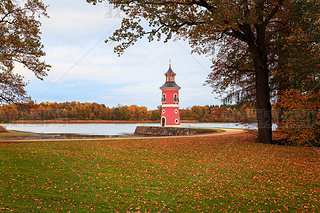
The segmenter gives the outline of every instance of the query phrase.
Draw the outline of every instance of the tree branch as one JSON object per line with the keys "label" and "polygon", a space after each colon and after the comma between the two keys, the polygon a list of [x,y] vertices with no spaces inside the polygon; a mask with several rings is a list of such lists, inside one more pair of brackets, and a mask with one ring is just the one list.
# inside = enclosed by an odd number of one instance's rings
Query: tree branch
{"label": "tree branch", "polygon": [[5,21],[5,19],[11,14],[15,12],[13,11],[9,11],[11,12],[6,13],[2,18],[0,21],[0,23],[6,22]]}
{"label": "tree branch", "polygon": [[254,74],[254,71],[252,70],[247,69],[243,70],[238,67],[230,65],[227,65],[225,66],[229,69],[233,69],[238,71],[242,73],[247,73],[249,75]]}
{"label": "tree branch", "polygon": [[141,0],[130,0],[130,1],[123,3],[120,2],[119,4],[118,2],[115,4],[123,5],[133,3],[141,3],[149,5],[160,5],[158,6],[165,5],[184,5],[188,6],[195,5],[200,6],[205,8],[211,12],[212,12],[217,8],[214,6],[209,5],[207,1],[206,0],[202,0],[196,1],[197,0],[192,0],[188,3],[184,2],[170,1],[150,2],[146,2]]}
{"label": "tree branch", "polygon": [[284,0],[279,0],[278,4],[277,4],[268,16],[264,21],[264,25],[266,26],[272,18],[277,12],[282,4],[283,4]]}

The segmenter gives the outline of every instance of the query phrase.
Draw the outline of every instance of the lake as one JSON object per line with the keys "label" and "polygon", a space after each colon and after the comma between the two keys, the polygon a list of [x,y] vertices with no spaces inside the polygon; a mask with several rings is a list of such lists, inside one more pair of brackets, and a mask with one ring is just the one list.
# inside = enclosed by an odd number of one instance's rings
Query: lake
{"label": "lake", "polygon": [[[127,124],[106,123],[78,124],[69,124],[62,123],[60,124],[0,124],[5,126],[7,130],[12,130],[37,133],[54,134],[54,133],[67,134],[90,135],[116,135],[133,134],[137,126],[160,126],[160,123],[141,123],[131,124],[133,123]],[[181,126],[184,127],[188,127],[223,128],[237,128],[256,129],[255,125],[248,127],[248,125],[244,125],[236,123],[182,123]]]}

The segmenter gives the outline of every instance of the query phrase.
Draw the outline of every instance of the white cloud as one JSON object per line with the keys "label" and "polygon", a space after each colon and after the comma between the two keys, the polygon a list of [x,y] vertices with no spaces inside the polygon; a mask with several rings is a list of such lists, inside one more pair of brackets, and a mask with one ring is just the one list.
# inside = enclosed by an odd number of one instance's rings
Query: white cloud
{"label": "white cloud", "polygon": [[181,106],[185,108],[195,105],[218,104],[211,93],[211,88],[202,86],[210,70],[211,63],[208,58],[196,54],[190,55],[190,49],[185,41],[170,42],[166,43],[158,42],[149,43],[145,39],[140,41],[135,45],[126,50],[120,58],[113,52],[113,48],[116,44],[105,44],[104,41],[121,21],[118,17],[105,18],[110,8],[103,5],[93,6],[88,4],[84,1],[74,1],[48,0],[49,7],[48,12],[51,18],[43,21],[43,41],[47,54],[45,60],[52,65],[52,69],[43,82],[34,81],[33,73],[22,71],[31,81],[28,87],[33,98],[37,100],[60,101],[71,100],[93,101],[113,106],[118,104],[129,105],[133,104],[144,105],[150,108],[156,108],[160,103],[161,92],[159,88],[165,81],[164,74],[168,68],[169,59],[172,59],[172,68],[177,75],[176,80],[181,87]]}

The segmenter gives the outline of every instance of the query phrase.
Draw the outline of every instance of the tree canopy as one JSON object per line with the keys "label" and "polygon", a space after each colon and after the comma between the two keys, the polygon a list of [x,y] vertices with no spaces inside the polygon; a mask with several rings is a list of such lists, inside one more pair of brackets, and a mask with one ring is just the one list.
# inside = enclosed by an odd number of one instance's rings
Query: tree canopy
{"label": "tree canopy", "polygon": [[46,7],[40,0],[29,0],[24,2],[13,0],[2,0],[0,3],[0,103],[8,103],[29,101],[29,98],[24,88],[27,83],[23,81],[23,76],[19,75],[14,69],[16,64],[19,63],[34,73],[37,78],[42,79],[46,74],[50,67],[43,61],[40,58],[45,55],[40,37],[40,21],[38,20],[40,16],[47,16]]}
{"label": "tree canopy", "polygon": [[[213,60],[212,72],[209,76],[207,81],[215,90],[225,92],[231,99],[235,94],[240,98],[255,101],[257,111],[258,129],[258,141],[265,143],[272,143],[271,112],[271,105],[270,101],[273,88],[281,88],[279,81],[286,81],[280,77],[279,72],[286,73],[288,69],[288,65],[298,67],[300,61],[296,59],[312,49],[318,52],[319,40],[314,40],[319,33],[319,18],[320,4],[318,0],[245,0],[241,1],[227,0],[167,0],[163,1],[157,0],[108,0],[107,2],[122,10],[127,15],[122,20],[121,27],[108,39],[121,43],[114,49],[119,55],[123,54],[124,50],[145,36],[151,41],[164,39],[165,42],[171,39],[187,39],[194,53],[211,55]],[[105,0],[87,0],[87,2],[95,4]],[[303,72],[299,69],[291,70],[293,74]],[[304,62],[302,58],[300,62]]]}

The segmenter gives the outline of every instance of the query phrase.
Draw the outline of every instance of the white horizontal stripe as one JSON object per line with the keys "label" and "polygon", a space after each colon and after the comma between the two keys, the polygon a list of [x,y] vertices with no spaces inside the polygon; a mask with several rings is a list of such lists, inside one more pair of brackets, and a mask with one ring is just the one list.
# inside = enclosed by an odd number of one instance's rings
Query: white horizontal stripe
{"label": "white horizontal stripe", "polygon": [[178,107],[179,109],[179,104],[162,104],[162,107]]}

